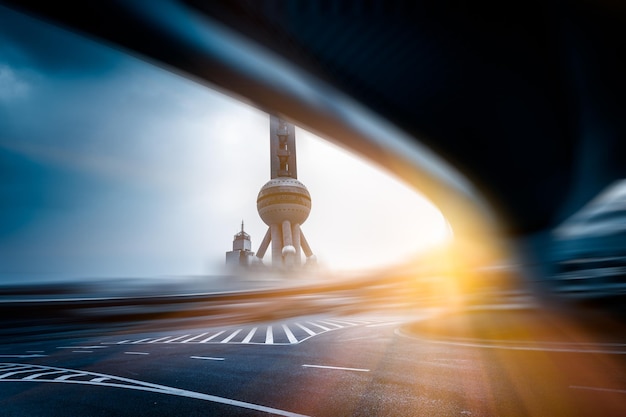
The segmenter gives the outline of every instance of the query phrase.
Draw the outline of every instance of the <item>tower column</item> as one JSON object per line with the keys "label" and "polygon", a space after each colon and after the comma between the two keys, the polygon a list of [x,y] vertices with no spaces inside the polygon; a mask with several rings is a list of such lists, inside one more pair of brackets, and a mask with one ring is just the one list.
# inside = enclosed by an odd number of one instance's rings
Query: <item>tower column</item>
{"label": "tower column", "polygon": [[293,246],[294,246],[296,251],[295,260],[295,264],[296,266],[301,264],[301,237],[300,226],[297,222],[291,225],[292,231]]}
{"label": "tower column", "polygon": [[270,225],[271,240],[272,252],[272,265],[277,266],[282,266],[282,238],[281,234],[280,225],[274,223]]}
{"label": "tower column", "polygon": [[268,228],[267,231],[259,248],[256,255],[259,260],[262,260],[265,255],[266,252],[271,241],[271,228]]}
{"label": "tower column", "polygon": [[283,243],[282,254],[284,258],[284,262],[285,266],[290,267],[294,266],[294,261],[296,250],[293,244],[292,236],[291,225],[289,220],[283,220],[282,225]]}

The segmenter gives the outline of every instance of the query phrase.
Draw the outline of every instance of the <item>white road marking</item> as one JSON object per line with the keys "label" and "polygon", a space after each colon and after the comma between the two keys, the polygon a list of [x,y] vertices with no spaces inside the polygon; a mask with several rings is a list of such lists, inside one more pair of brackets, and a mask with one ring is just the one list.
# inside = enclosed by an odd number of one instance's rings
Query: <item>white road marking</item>
{"label": "white road marking", "polygon": [[185,334],[187,335],[184,335],[177,337],[176,338],[165,341],[164,343],[170,343],[184,338],[190,336],[190,334]]}
{"label": "white road marking", "polygon": [[91,350],[74,350],[76,351],[72,351],[72,353],[93,353],[93,351]]}
{"label": "white road marking", "polygon": [[336,322],[341,324],[345,324],[353,326],[359,325],[361,323],[357,323],[344,320],[338,319],[331,319],[332,322]]}
{"label": "white road marking", "polygon": [[146,342],[150,344],[155,343],[162,341],[171,337],[172,336],[167,336],[163,337],[160,338],[156,339],[155,339],[149,342]]}
{"label": "white road marking", "polygon": [[124,352],[124,354],[135,355],[149,355],[149,353],[145,352],[135,352],[129,351],[131,352]]}
{"label": "white road marking", "polygon": [[329,325],[336,326],[336,328],[341,328],[345,327],[345,326],[330,322],[322,320],[319,320],[319,322]]}
{"label": "white road marking", "polygon": [[57,349],[96,349],[107,348],[107,346],[98,345],[96,346],[67,346],[57,347]]}
{"label": "white road marking", "polygon": [[30,351],[25,351],[28,353],[42,353],[46,351],[41,350],[32,350]]}
{"label": "white road marking", "polygon": [[15,375],[21,373],[32,372],[33,369],[29,367],[27,368],[23,368],[23,367],[18,370],[15,370],[11,372],[8,372],[4,374],[0,375],[0,379],[3,379],[7,377]]}
{"label": "white road marking", "polygon": [[219,361],[223,361],[225,360],[224,358],[210,357],[194,356],[190,356],[190,358],[194,359],[209,360]]}
{"label": "white road marking", "polygon": [[29,354],[25,355],[21,354],[7,354],[5,355],[0,355],[0,358],[32,358],[45,357],[49,355],[35,354]]}
{"label": "white road marking", "polygon": [[266,335],[265,344],[273,344],[273,335],[272,326],[267,326]]}
{"label": "white road marking", "polygon": [[612,392],[617,393],[626,394],[626,390],[620,389],[605,388],[597,387],[577,386],[569,386],[570,389],[580,389],[597,391],[608,392]]}
{"label": "white road marking", "polygon": [[250,341],[254,335],[257,329],[257,327],[253,327],[255,328],[252,328],[245,338],[243,339],[242,343],[246,343],[246,344],[250,342]]}
{"label": "white road marking", "polygon": [[330,331],[331,329],[329,328],[313,322],[307,322],[307,323],[320,328],[325,331]]}
{"label": "white road marking", "polygon": [[227,343],[234,338],[237,334],[241,332],[242,329],[237,329],[223,340],[219,343]]}
{"label": "white road marking", "polygon": [[180,342],[183,343],[187,343],[191,341],[195,340],[206,335],[209,332],[206,332],[201,334],[182,341]]}
{"label": "white road marking", "polygon": [[145,342],[152,339],[153,338],[144,338],[146,339],[142,339],[137,341],[132,342],[131,344],[136,344],[140,343]]}
{"label": "white road marking", "polygon": [[[87,373],[72,373],[72,374],[61,376],[54,379],[54,381],[60,381],[58,382],[66,381],[71,378],[77,377],[81,377],[87,375]],[[65,371],[72,372],[71,370],[67,370]]]}
{"label": "white road marking", "polygon": [[316,365],[303,364],[302,367],[313,368],[331,369],[336,370],[344,370],[362,372],[370,372],[370,370],[368,369],[355,368],[339,367],[332,366]]}
{"label": "white road marking", "polygon": [[308,328],[304,326],[299,323],[295,323],[295,325],[299,327],[309,334],[310,336],[314,336],[317,334],[314,332]]}
{"label": "white road marking", "polygon": [[49,371],[35,374],[27,376],[28,377],[23,378],[23,380],[30,380],[35,379],[42,376],[48,375],[61,373],[65,373],[67,371],[59,370],[52,370],[54,371]]}
{"label": "white road marking", "polygon": [[[46,383],[57,383],[61,382],[65,383],[123,388],[169,395],[191,398],[223,404],[281,416],[288,417],[307,417],[305,415],[260,405],[212,395],[170,387],[126,378],[97,373],[94,372],[73,374],[49,380],[30,380],[30,382]],[[56,370],[70,372],[77,372],[76,370],[36,365],[23,365],[28,367],[28,371],[33,371],[34,369],[51,370]],[[80,380],[69,380],[69,378],[81,375],[90,375],[103,380],[109,379],[113,382],[90,381]],[[21,379],[1,380],[3,381],[24,381]]]}
{"label": "white road marking", "polygon": [[366,327],[370,328],[377,327],[394,325],[402,323],[401,321],[396,321],[394,322],[387,322],[383,323],[371,324],[364,327]]}
{"label": "white road marking", "polygon": [[108,377],[97,377],[99,378],[94,378],[89,381],[92,382],[101,382],[112,379]]}
{"label": "white road marking", "polygon": [[293,344],[298,343],[298,341],[297,339],[288,327],[284,324],[282,324],[282,327],[290,343]]}
{"label": "white road marking", "polygon": [[130,342],[130,340],[125,340],[123,341],[117,342],[117,344],[124,344],[128,342]]}
{"label": "white road marking", "polygon": [[217,337],[225,332],[225,330],[223,330],[199,342],[201,343],[205,343]]}

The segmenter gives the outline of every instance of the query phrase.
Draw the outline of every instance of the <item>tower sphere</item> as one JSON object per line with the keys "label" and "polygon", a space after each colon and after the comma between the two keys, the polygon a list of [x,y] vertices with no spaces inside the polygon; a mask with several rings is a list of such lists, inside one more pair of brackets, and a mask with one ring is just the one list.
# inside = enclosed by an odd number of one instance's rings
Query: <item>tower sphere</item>
{"label": "tower sphere", "polygon": [[293,224],[302,224],[308,218],[311,208],[311,197],[306,187],[299,181],[293,178],[287,177],[278,177],[272,179],[263,186],[258,194],[257,203],[257,209],[262,220],[268,225],[275,224],[279,224],[286,220]]}

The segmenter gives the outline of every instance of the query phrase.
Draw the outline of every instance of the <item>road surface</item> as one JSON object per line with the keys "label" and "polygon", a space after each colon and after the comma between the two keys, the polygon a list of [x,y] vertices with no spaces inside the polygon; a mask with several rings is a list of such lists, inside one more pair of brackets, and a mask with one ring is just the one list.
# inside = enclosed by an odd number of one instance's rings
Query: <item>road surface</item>
{"label": "road surface", "polygon": [[215,327],[168,328],[162,331],[135,329],[118,333],[102,328],[90,337],[50,338],[17,343],[5,339],[0,347],[0,416],[11,416],[408,416],[623,416],[626,409],[626,346],[617,343],[600,345],[523,343],[508,342],[483,344],[479,341],[434,339],[407,331],[407,324],[420,318],[418,313],[403,316],[369,312],[358,315],[307,315],[284,320]]}

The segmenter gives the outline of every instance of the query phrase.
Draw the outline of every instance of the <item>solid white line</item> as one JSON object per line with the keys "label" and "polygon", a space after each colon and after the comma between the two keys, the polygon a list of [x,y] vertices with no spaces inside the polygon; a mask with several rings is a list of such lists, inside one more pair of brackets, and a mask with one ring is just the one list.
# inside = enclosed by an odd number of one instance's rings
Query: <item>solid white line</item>
{"label": "solid white line", "polygon": [[223,330],[199,342],[200,343],[205,343],[224,333],[226,331],[224,330]]}
{"label": "solid white line", "polygon": [[135,355],[149,355],[149,353],[143,352],[124,352],[124,354]]}
{"label": "solid white line", "polygon": [[195,340],[206,335],[209,332],[206,332],[198,335],[185,340],[181,341],[181,343],[187,343],[191,341]]}
{"label": "solid white line", "polygon": [[22,379],[25,380],[32,380],[45,375],[55,374],[59,373],[63,373],[66,371],[60,370],[56,370],[52,371],[44,372],[41,373],[30,375]]}
{"label": "solid white line", "polygon": [[307,323],[315,326],[320,328],[325,331],[330,331],[331,329],[329,328],[309,321],[308,323],[307,321]]}
{"label": "solid white line", "polygon": [[225,360],[224,358],[210,357],[194,356],[190,356],[190,358],[194,359],[209,360],[219,361],[223,361]]}
{"label": "solid white line", "polygon": [[132,342],[131,344],[136,344],[140,343],[145,342],[152,339],[153,338],[144,338],[146,339],[142,339],[137,341]]}
{"label": "solid white line", "polygon": [[231,334],[219,343],[227,343],[233,339],[237,334],[241,332],[242,329],[237,329]]}
{"label": "solid white line", "polygon": [[295,325],[299,327],[309,334],[311,336],[315,336],[316,334],[316,333],[304,326],[299,323],[295,323]]}
{"label": "solid white line", "polygon": [[184,335],[177,337],[176,338],[165,341],[164,343],[170,343],[184,338],[190,336],[190,334],[185,334],[187,335]]}
{"label": "solid white line", "polygon": [[610,392],[626,394],[626,390],[619,389],[603,388],[597,387],[577,386],[569,386],[570,389],[582,389],[589,390],[606,392]]}
{"label": "solid white line", "polygon": [[257,329],[257,327],[254,327],[247,335],[242,342],[243,343],[249,343],[252,338],[254,335]]}
{"label": "solid white line", "polygon": [[164,337],[160,337],[162,338],[155,339],[149,342],[146,343],[157,343],[166,339],[170,338],[172,336],[166,336]]}
{"label": "solid white line", "polygon": [[337,367],[333,366],[313,365],[303,364],[302,367],[315,368],[329,369],[338,370],[344,370],[353,371],[364,372],[368,372],[371,370],[367,369],[355,368]]}
{"label": "solid white line", "polygon": [[267,326],[266,335],[265,344],[273,344],[273,335],[272,326]]}
{"label": "solid white line", "polygon": [[290,343],[293,344],[298,343],[298,341],[297,339],[289,328],[284,324],[282,324],[282,327]]}

